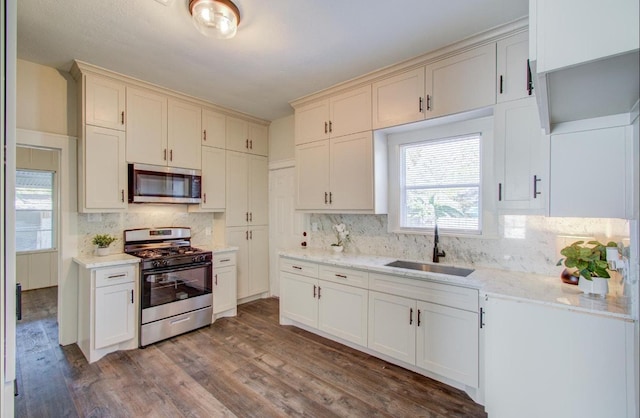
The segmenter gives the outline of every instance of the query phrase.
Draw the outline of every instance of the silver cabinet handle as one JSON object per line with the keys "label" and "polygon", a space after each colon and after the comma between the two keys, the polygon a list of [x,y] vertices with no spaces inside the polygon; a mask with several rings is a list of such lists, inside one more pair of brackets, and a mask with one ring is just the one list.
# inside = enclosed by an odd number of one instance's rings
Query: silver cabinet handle
{"label": "silver cabinet handle", "polygon": [[126,277],[128,275],[125,273],[120,273],[122,274],[117,274],[108,276],[108,279],[113,279]]}

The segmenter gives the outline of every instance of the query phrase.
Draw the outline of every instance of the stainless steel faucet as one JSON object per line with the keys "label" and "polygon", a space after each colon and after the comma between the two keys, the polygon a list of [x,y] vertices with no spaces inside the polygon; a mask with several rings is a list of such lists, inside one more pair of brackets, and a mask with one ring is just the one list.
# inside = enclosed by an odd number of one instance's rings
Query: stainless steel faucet
{"label": "stainless steel faucet", "polygon": [[432,261],[435,263],[439,263],[440,256],[441,257],[445,257],[446,255],[444,251],[439,250],[438,245],[439,241],[438,228],[436,223],[435,226],[435,232],[434,241],[433,256]]}

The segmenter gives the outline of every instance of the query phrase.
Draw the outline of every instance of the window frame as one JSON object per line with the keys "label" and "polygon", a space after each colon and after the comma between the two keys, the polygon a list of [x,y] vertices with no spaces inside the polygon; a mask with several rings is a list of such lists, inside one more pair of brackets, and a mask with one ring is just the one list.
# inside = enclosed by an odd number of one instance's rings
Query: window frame
{"label": "window frame", "polygon": [[[51,191],[52,195],[51,204],[51,246],[47,248],[23,250],[18,250],[16,245],[16,254],[26,254],[39,253],[54,252],[58,250],[58,244],[57,240],[58,234],[57,228],[58,228],[58,178],[56,170],[40,169],[17,167],[16,170],[16,200],[18,195],[17,190],[18,187],[17,172],[20,171],[41,172],[50,173],[52,177],[52,186]],[[33,211],[31,209],[21,210],[15,208],[15,202],[14,204],[15,216],[17,221],[19,212]],[[16,241],[19,232],[16,229]]]}
{"label": "window frame", "polygon": [[402,168],[402,157],[401,146],[436,140],[452,139],[480,133],[480,184],[479,213],[479,231],[471,231],[467,232],[456,229],[446,229],[439,225],[438,230],[441,235],[485,238],[497,236],[497,212],[494,188],[488,186],[493,178],[493,116],[483,116],[478,118],[446,123],[432,122],[431,125],[412,130],[388,134],[389,194],[388,209],[388,232],[393,233],[432,235],[434,227],[422,228],[401,226],[403,177]]}

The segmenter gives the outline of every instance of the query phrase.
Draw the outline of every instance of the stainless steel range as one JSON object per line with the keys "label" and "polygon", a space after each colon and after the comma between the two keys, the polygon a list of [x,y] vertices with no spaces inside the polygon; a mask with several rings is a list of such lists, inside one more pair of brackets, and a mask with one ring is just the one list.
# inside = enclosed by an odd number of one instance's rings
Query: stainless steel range
{"label": "stainless steel range", "polygon": [[140,326],[140,347],[211,324],[212,317],[212,281],[213,273],[211,252],[195,248],[190,246],[191,232],[190,228],[164,228],[124,230],[125,253],[142,258],[140,284],[141,303]]}

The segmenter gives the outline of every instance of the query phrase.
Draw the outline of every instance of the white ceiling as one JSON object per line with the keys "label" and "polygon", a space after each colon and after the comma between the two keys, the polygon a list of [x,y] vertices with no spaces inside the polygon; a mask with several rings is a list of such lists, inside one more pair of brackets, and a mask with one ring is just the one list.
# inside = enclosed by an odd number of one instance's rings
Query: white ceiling
{"label": "white ceiling", "polygon": [[197,97],[270,121],[293,113],[289,101],[326,88],[335,84],[430,51],[480,32],[527,15],[529,0],[235,0],[242,15],[236,38],[228,40],[209,39],[201,35],[192,24],[187,0],[172,0],[168,7],[155,0],[19,0],[18,5],[18,58],[68,71],[73,60],[77,59]]}

